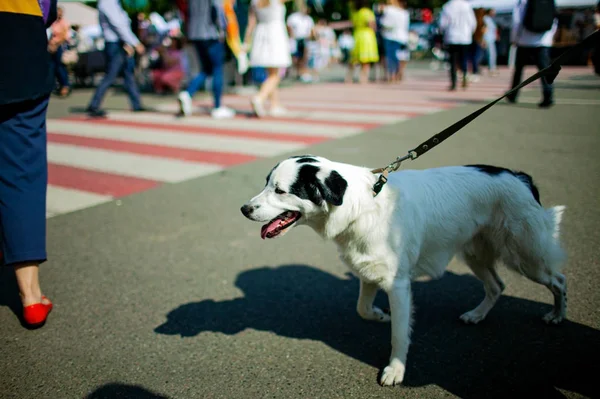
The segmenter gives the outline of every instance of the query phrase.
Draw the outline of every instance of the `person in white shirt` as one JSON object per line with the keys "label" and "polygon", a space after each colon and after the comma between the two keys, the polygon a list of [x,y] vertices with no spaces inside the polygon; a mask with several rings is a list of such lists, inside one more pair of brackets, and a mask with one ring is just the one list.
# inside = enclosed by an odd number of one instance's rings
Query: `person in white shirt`
{"label": "person in white shirt", "polygon": [[291,14],[287,19],[287,24],[290,37],[296,41],[296,52],[293,56],[297,72],[297,78],[306,81],[311,81],[311,76],[308,72],[308,55],[306,48],[307,40],[314,36],[314,21],[308,14],[308,10],[306,6],[302,6],[299,10]]}
{"label": "person in white shirt", "polygon": [[467,74],[467,61],[468,49],[472,42],[472,38],[476,27],[476,18],[472,6],[465,0],[449,0],[443,7],[440,18],[440,29],[443,33],[443,40],[448,50],[450,61],[450,73],[451,83],[450,90],[456,90],[457,73],[455,64],[459,61],[461,70],[463,74],[462,80],[462,84],[465,89],[468,85]]}
{"label": "person in white shirt", "polygon": [[[517,47],[512,85],[513,88],[521,84],[523,68],[529,63],[533,61],[540,71],[550,65],[550,51],[559,21],[555,18],[551,28],[547,31],[539,33],[530,31],[524,26],[523,22],[527,6],[528,0],[518,0],[513,12],[513,17],[511,35],[511,43]],[[539,107],[546,108],[553,105],[553,87],[544,76],[541,80],[543,100],[538,105]],[[512,103],[516,102],[518,93],[514,93],[507,97],[507,100]]]}
{"label": "person in white shirt", "polygon": [[387,4],[383,10],[383,15],[381,21],[383,42],[385,50],[386,69],[388,82],[396,82],[402,80],[404,71],[406,64],[410,57],[410,51],[408,50],[409,30],[410,19],[408,11],[406,10],[404,1],[394,0],[388,0]]}

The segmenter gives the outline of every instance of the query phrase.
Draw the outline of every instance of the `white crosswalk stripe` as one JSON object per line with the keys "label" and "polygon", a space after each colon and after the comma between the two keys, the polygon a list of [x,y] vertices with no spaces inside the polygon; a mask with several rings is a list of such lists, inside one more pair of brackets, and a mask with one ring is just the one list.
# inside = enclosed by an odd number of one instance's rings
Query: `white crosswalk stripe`
{"label": "white crosswalk stripe", "polygon": [[87,208],[93,206],[112,201],[114,199],[110,196],[96,194],[69,188],[58,187],[50,184],[47,191],[47,216],[53,216],[59,214],[65,213]]}
{"label": "white crosswalk stripe", "polygon": [[164,182],[174,183],[197,177],[207,175],[222,170],[221,166],[168,159],[152,156],[117,152],[71,145],[48,143],[48,161],[55,164],[82,168],[96,171],[121,174],[127,176],[149,179]]}

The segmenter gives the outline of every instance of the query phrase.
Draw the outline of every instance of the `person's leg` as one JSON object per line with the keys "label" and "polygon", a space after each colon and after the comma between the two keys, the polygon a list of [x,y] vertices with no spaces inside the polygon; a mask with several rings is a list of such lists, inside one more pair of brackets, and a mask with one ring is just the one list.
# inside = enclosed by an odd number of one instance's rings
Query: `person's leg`
{"label": "person's leg", "polygon": [[404,76],[404,72],[407,65],[407,61],[403,60],[399,62],[399,68],[397,76],[397,81],[402,81]]}
{"label": "person's leg", "polygon": [[[539,71],[546,68],[550,65],[550,49],[547,47],[540,47],[535,49],[536,64]],[[553,87],[552,83],[548,82],[547,77],[542,77],[541,82],[543,99],[539,106],[548,106],[553,104]]]}
{"label": "person's leg", "polygon": [[24,306],[42,302],[42,292],[39,284],[38,265],[46,261],[46,193],[47,187],[46,116],[48,96],[41,99],[0,107],[0,199],[0,248],[5,266],[14,266],[22,302]]}
{"label": "person's leg", "polygon": [[450,77],[451,83],[450,90],[456,89],[457,78],[457,74],[456,65],[458,60],[457,57],[459,53],[457,45],[448,45],[448,51],[450,67]]}
{"label": "person's leg", "polygon": [[259,92],[259,96],[263,101],[269,99],[272,108],[276,108],[281,106],[279,102],[279,93],[278,89],[281,79],[280,68],[267,68],[267,78],[261,87]]}
{"label": "person's leg", "polygon": [[497,51],[495,39],[488,42],[488,66],[490,71],[492,72],[496,72],[497,66]]}
{"label": "person's leg", "polygon": [[106,70],[106,74],[98,86],[92,99],[88,107],[88,110],[98,110],[107,91],[113,84],[122,68],[125,61],[119,44],[109,42],[105,44]]}
{"label": "person's leg", "polygon": [[480,52],[481,48],[478,43],[474,42],[471,44],[470,53],[470,59],[472,66],[472,72],[475,76],[479,74],[479,72]]}
{"label": "person's leg", "polygon": [[459,45],[458,48],[458,56],[460,61],[460,65],[462,73],[462,86],[466,88],[468,86],[468,82],[467,78],[468,74],[467,68],[468,70],[468,54],[469,46],[467,45]]}
{"label": "person's leg", "polygon": [[190,82],[186,91],[192,97],[198,91],[200,87],[204,85],[206,79],[212,72],[210,61],[208,54],[207,41],[201,40],[203,41],[194,41],[193,44],[197,54],[199,63],[200,71]]}
{"label": "person's leg", "polygon": [[347,71],[345,79],[345,83],[353,83],[354,81],[355,64],[354,63],[351,59],[348,63],[347,67]]}
{"label": "person's leg", "polygon": [[217,40],[211,40],[207,48],[212,72],[213,80],[212,85],[214,105],[214,108],[217,109],[221,107],[221,100],[224,82],[224,72],[225,50],[224,44]]}
{"label": "person's leg", "polygon": [[62,62],[62,58],[63,50],[62,46],[59,46],[56,52],[52,56],[55,69],[55,73],[60,86],[60,94],[64,96],[69,92],[69,88],[70,86],[68,72],[66,66]]}
{"label": "person's leg", "polygon": [[386,65],[387,65],[386,72],[386,77],[387,81],[393,81],[398,71],[398,62],[396,52],[398,47],[395,42],[391,40],[383,39],[384,50]]}
{"label": "person's leg", "polygon": [[[511,89],[517,86],[521,83],[523,69],[527,62],[529,54],[529,49],[522,47],[517,47],[515,59],[515,64]],[[506,97],[509,102],[516,102],[518,95],[518,91],[517,91]]]}
{"label": "person's leg", "polygon": [[[279,68],[267,68],[267,77],[261,85],[259,92],[251,101],[253,109],[256,115],[260,117],[264,116],[265,113],[264,104],[267,98],[271,96],[272,94],[277,88],[280,81],[280,72]],[[273,104],[273,98],[271,98],[272,104],[271,102],[272,107],[279,106],[278,102],[278,98],[276,94],[275,100],[277,104]]]}
{"label": "person's leg", "polygon": [[367,63],[364,63],[360,65],[360,70],[359,83],[363,84],[367,84],[369,81],[369,75],[371,67],[371,64]]}
{"label": "person's leg", "polygon": [[131,105],[134,110],[139,110],[143,109],[140,96],[139,90],[137,84],[135,80],[135,60],[134,56],[128,57],[124,50],[122,50],[122,55],[125,59],[124,76],[124,88],[128,94]]}

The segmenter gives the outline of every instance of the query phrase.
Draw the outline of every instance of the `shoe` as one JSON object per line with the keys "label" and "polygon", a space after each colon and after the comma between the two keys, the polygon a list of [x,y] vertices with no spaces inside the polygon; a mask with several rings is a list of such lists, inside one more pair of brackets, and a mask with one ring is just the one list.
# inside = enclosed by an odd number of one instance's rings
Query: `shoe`
{"label": "shoe", "polygon": [[266,113],[264,107],[263,102],[259,99],[257,97],[253,97],[251,100],[251,104],[254,112],[258,117],[264,117]]}
{"label": "shoe", "polygon": [[[48,304],[40,303],[35,304],[27,306],[23,308],[23,319],[26,325],[31,328],[37,328],[43,326],[45,323],[48,315],[53,308],[53,304],[50,301]],[[47,297],[42,296],[42,300],[47,300],[49,301]]]}
{"label": "shoe", "polygon": [[86,110],[88,116],[93,117],[106,117],[106,111],[100,109],[88,107]]}
{"label": "shoe", "polygon": [[270,116],[275,117],[281,117],[286,116],[288,112],[286,108],[280,106],[276,106],[278,107],[271,108],[269,114]]}
{"label": "shoe", "polygon": [[233,118],[235,115],[235,111],[227,107],[223,106],[221,106],[221,107],[213,109],[211,112],[211,116],[216,119],[226,119]]}
{"label": "shoe", "polygon": [[469,78],[466,76],[464,76],[462,80],[462,88],[466,89],[467,87],[468,89],[469,83]]}
{"label": "shoe", "polygon": [[188,116],[192,114],[192,100],[190,95],[187,91],[183,91],[179,93],[178,98],[180,110],[180,114],[183,115]]}
{"label": "shoe", "polygon": [[474,83],[478,83],[480,80],[480,76],[477,74],[472,74],[468,76],[468,78],[469,82]]}
{"label": "shoe", "polygon": [[141,106],[143,107],[133,109],[132,112],[151,112],[155,111],[155,110],[151,108],[145,107]]}
{"label": "shoe", "polygon": [[516,102],[516,98],[514,97],[506,97],[506,101],[511,104],[515,104]]}
{"label": "shoe", "polygon": [[544,108],[549,108],[553,106],[554,105],[554,101],[550,99],[545,99],[537,105],[539,106],[537,107]]}

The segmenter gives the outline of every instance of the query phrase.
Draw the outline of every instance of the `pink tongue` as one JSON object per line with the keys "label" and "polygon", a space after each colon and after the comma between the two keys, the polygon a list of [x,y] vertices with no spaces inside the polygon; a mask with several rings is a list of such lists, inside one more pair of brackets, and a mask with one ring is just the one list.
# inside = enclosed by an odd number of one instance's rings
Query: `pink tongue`
{"label": "pink tongue", "polygon": [[280,219],[277,219],[267,225],[264,225],[261,230],[261,238],[264,239],[267,237],[267,234],[273,231],[278,227],[280,223]]}

